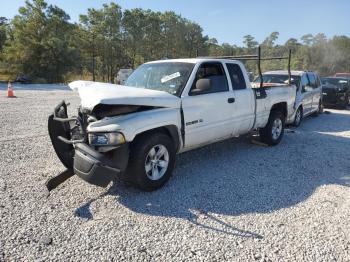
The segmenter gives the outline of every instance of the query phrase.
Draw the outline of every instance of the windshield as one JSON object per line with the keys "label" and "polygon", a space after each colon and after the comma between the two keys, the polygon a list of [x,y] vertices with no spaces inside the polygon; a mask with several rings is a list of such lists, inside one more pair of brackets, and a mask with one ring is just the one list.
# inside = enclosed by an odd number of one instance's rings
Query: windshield
{"label": "windshield", "polygon": [[[288,75],[280,74],[265,74],[267,75],[263,75],[263,83],[269,83],[284,84],[288,84],[288,80],[289,76]],[[291,78],[291,82],[296,85],[299,86],[300,81],[300,77],[295,75],[292,75]],[[254,81],[255,83],[259,83],[260,81],[260,77],[257,77]]]}
{"label": "windshield", "polygon": [[349,80],[342,78],[322,78],[321,81],[323,85],[331,85],[340,86],[347,85],[349,81]]}
{"label": "windshield", "polygon": [[190,63],[176,62],[160,62],[156,63],[144,64],[137,68],[129,77],[125,83],[126,86],[136,87],[141,88],[164,91],[169,93],[175,95],[179,96],[181,92],[185,86],[195,64]]}

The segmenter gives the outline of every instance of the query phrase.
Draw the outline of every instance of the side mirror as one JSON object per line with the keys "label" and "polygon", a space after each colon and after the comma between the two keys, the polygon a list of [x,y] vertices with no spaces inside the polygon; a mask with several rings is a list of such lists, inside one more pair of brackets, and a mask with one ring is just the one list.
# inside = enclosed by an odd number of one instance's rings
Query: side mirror
{"label": "side mirror", "polygon": [[309,92],[313,91],[313,87],[306,85],[308,86],[305,86],[304,90],[307,92]]}
{"label": "side mirror", "polygon": [[308,92],[312,91],[312,87],[308,86],[302,86],[301,92],[302,90],[303,94],[304,92]]}
{"label": "side mirror", "polygon": [[298,86],[298,82],[294,80],[291,80],[291,84],[294,85]]}
{"label": "side mirror", "polygon": [[196,82],[195,87],[196,88],[191,90],[191,94],[195,94],[193,95],[205,93],[211,89],[212,87],[211,83],[211,79],[205,78],[202,79],[198,79]]}

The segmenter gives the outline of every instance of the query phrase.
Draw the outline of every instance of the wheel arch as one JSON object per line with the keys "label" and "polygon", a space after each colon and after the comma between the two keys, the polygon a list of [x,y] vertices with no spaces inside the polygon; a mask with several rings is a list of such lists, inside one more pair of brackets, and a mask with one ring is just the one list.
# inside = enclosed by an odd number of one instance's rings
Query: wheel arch
{"label": "wheel arch", "polygon": [[301,103],[298,108],[302,108],[301,109],[303,113],[303,105]]}
{"label": "wheel arch", "polygon": [[295,112],[297,112],[298,109],[301,109],[302,115],[303,118],[303,106],[301,103],[297,108]]}
{"label": "wheel arch", "polygon": [[272,111],[278,111],[282,112],[282,113],[284,116],[286,120],[287,116],[287,102],[279,102],[281,103],[277,103],[272,106],[270,112],[270,116]]}
{"label": "wheel arch", "polygon": [[136,135],[133,140],[134,141],[139,138],[145,136],[155,133],[162,133],[167,135],[173,141],[176,152],[177,152],[180,150],[181,146],[180,133],[177,127],[178,126],[172,125],[165,125],[167,126],[163,126],[150,129],[137,134]]}

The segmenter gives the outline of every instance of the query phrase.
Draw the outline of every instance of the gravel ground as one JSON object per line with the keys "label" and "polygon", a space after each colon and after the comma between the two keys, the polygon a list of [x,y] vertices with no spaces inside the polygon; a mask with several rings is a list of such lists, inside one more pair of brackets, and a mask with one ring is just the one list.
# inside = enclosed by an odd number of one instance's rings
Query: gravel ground
{"label": "gravel ground", "polygon": [[174,176],[162,189],[151,193],[144,193],[117,182],[105,189],[89,185],[74,176],[46,197],[44,184],[48,177],[53,176],[64,170],[52,148],[47,133],[47,117],[58,102],[64,98],[72,102],[70,110],[74,111],[79,102],[77,95],[69,91],[36,91],[14,90],[18,98],[12,99],[5,98],[5,91],[0,91],[0,150],[0,261],[92,260],[139,261],[340,261],[350,261],[350,152],[350,111],[333,110],[316,118],[307,118],[295,132],[287,132],[280,145],[273,147],[265,147],[252,144],[247,138],[233,139],[179,155]]}

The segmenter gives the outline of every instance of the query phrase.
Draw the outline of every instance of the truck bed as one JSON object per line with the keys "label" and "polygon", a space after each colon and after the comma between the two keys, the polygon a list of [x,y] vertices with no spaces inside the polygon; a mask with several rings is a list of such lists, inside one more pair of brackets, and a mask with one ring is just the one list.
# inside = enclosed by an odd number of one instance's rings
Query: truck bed
{"label": "truck bed", "polygon": [[[270,87],[263,87],[266,92],[266,98],[256,98],[256,120],[254,128],[259,128],[265,126],[268,120],[271,108],[271,106],[280,103],[287,103],[287,120],[293,115],[295,110],[294,105],[296,94],[296,85],[283,85],[277,86]],[[259,90],[256,88],[252,88],[256,91]]]}

